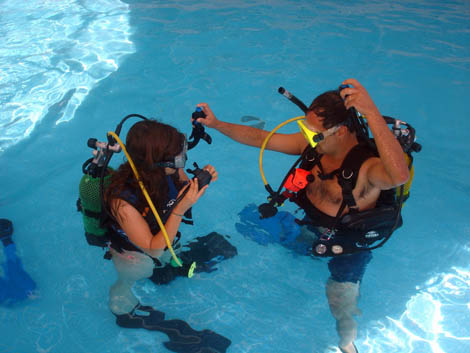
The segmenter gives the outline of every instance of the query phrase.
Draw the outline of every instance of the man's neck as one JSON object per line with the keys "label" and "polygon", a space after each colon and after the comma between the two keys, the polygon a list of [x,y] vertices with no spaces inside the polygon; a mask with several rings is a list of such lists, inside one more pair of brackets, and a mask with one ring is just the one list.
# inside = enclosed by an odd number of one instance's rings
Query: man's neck
{"label": "man's neck", "polygon": [[330,160],[339,164],[341,164],[345,158],[346,156],[353,147],[358,144],[358,140],[357,140],[356,136],[351,134],[351,135],[345,137],[342,144],[334,151],[333,152],[328,154]]}

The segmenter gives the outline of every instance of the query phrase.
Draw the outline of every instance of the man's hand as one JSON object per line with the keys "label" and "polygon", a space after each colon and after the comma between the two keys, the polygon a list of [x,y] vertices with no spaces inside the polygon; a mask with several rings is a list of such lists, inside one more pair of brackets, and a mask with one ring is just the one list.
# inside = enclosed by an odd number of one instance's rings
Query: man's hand
{"label": "man's hand", "polygon": [[349,87],[341,90],[340,94],[344,100],[345,107],[348,109],[352,107],[356,108],[359,112],[367,118],[369,117],[380,116],[380,113],[367,91],[356,79],[347,79],[341,83],[347,85],[351,85],[354,87]]}
{"label": "man's hand", "polygon": [[207,103],[200,103],[196,105],[202,109],[206,116],[205,118],[200,118],[196,119],[196,121],[210,128],[216,128],[216,127],[219,122],[219,121],[215,116],[211,109]]}
{"label": "man's hand", "polygon": [[409,177],[408,165],[401,147],[398,141],[393,134],[382,117],[379,111],[366,90],[356,79],[347,79],[342,83],[353,86],[341,90],[340,94],[344,100],[345,107],[348,109],[352,107],[356,108],[367,120],[369,129],[370,129],[374,138],[379,154],[380,161],[370,166],[367,171],[367,177],[371,185],[374,185],[382,190],[386,190],[406,183]]}

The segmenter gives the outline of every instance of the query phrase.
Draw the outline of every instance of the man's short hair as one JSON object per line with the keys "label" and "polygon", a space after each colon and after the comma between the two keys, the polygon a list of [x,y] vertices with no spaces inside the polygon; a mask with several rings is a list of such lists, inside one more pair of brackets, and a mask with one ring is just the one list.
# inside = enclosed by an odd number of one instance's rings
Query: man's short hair
{"label": "man's short hair", "polygon": [[316,97],[312,102],[308,110],[313,112],[317,115],[322,118],[322,126],[326,129],[339,125],[343,125],[347,126],[349,131],[353,132],[354,130],[352,126],[351,114],[344,105],[344,101],[340,95],[338,90],[332,90],[323,93]]}

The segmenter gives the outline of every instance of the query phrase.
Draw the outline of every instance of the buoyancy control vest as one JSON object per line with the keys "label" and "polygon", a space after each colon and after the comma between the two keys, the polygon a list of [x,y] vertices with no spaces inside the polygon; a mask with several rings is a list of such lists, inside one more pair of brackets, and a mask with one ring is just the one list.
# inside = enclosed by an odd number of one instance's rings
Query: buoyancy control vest
{"label": "buoyancy control vest", "polygon": [[[108,223],[108,237],[110,241],[110,246],[114,249],[119,252],[123,250],[142,252],[142,250],[132,243],[125,232],[121,228],[118,222],[111,218]],[[125,191],[121,193],[120,198],[124,200],[136,208],[141,214],[147,223],[152,234],[155,235],[160,231],[160,227],[154,216],[147,207],[140,209],[137,204],[138,199],[136,194],[129,187]],[[178,191],[170,175],[167,175],[167,181],[169,188],[169,195],[161,214],[161,219],[164,224],[167,221],[171,212],[172,207],[176,201],[178,193]],[[182,222],[188,224],[193,224],[192,220],[191,209],[189,209],[184,215]],[[178,232],[173,242],[173,248],[182,235]]]}
{"label": "buoyancy control vest", "polygon": [[[137,247],[130,242],[122,231],[119,231],[119,224],[109,216],[103,209],[100,192],[100,178],[97,173],[91,173],[87,167],[89,163],[85,163],[83,168],[84,174],[81,179],[79,186],[79,197],[77,201],[77,210],[82,213],[85,235],[87,241],[89,245],[101,247],[105,248],[111,245],[118,251],[121,249],[140,251]],[[165,224],[171,209],[175,203],[178,192],[171,177],[167,175],[167,180],[169,188],[169,198],[166,203],[166,206],[162,213],[162,220]],[[153,215],[147,207],[139,211],[148,224],[152,234],[156,234],[160,229],[158,223]],[[137,196],[131,192],[130,188],[122,193],[121,198],[137,208]],[[109,168],[103,180],[104,189],[110,184],[111,180],[112,169]],[[185,213],[183,223],[192,224],[192,220],[191,209]]]}
{"label": "buoyancy control vest", "polygon": [[[296,221],[302,225],[312,225],[317,232],[318,238],[312,245],[312,251],[315,256],[334,256],[352,253],[363,250],[371,250],[382,246],[396,229],[402,225],[401,209],[404,201],[408,198],[412,178],[404,185],[394,189],[382,190],[374,208],[362,211],[358,209],[352,192],[355,188],[360,168],[364,162],[370,158],[378,157],[378,153],[372,144],[363,143],[358,144],[351,149],[339,168],[327,174],[323,172],[321,161],[322,155],[317,152],[315,148],[308,146],[301,155],[299,167],[291,172],[297,174],[300,170],[309,172],[317,165],[319,169],[318,177],[322,179],[331,179],[336,177],[342,191],[342,202],[335,217],[324,214],[313,205],[307,197],[305,185],[293,192],[291,188],[283,193],[283,198],[287,198],[294,202],[305,211],[306,219]],[[406,154],[410,170],[412,159],[410,154]],[[341,215],[346,207],[350,207],[348,213]],[[290,183],[296,183],[293,179]]]}
{"label": "buoyancy control vest", "polygon": [[[375,208],[363,211],[358,210],[352,192],[355,186],[360,168],[365,160],[378,155],[374,139],[369,134],[369,129],[365,118],[352,106],[348,111],[349,116],[344,124],[354,131],[360,143],[354,148],[350,152],[339,169],[327,174],[323,172],[320,160],[321,156],[314,147],[324,136],[317,140],[309,141],[309,145],[289,170],[277,190],[273,190],[265,178],[262,166],[262,156],[269,140],[277,130],[288,123],[305,119],[305,116],[296,117],[285,121],[274,128],[266,137],[261,146],[260,155],[260,171],[265,187],[269,194],[268,202],[261,204],[258,209],[261,218],[268,218],[274,216],[277,212],[277,208],[283,204],[286,199],[296,202],[300,207],[304,209],[308,218],[298,223],[308,223],[322,229],[318,241],[314,242],[312,249],[315,256],[336,256],[364,250],[371,250],[382,246],[390,237],[394,230],[402,225],[401,210],[403,203],[409,196],[409,191],[414,174],[412,153],[421,151],[421,145],[416,142],[416,131],[411,125],[403,121],[387,116],[383,116],[385,123],[391,125],[391,130],[402,148],[410,171],[410,177],[407,183],[394,189],[382,191],[376,203]],[[305,186],[315,178],[310,172],[317,163],[322,177],[326,179],[336,176],[342,191],[343,199],[335,218],[323,213],[312,205],[305,192]],[[278,91],[301,109],[306,116],[308,112],[307,106],[290,92],[281,87]],[[338,89],[338,94],[344,89],[348,85],[341,85]],[[347,205],[350,209],[346,215],[342,214]],[[295,168],[300,164],[300,168]]]}
{"label": "buoyancy control vest", "polygon": [[[388,239],[394,230],[402,225],[401,210],[402,203],[405,196],[404,191],[397,193],[396,189],[385,190],[381,192],[374,208],[363,211],[358,209],[352,193],[356,185],[359,171],[363,163],[370,158],[378,157],[377,151],[367,144],[361,143],[353,147],[347,155],[339,168],[327,174],[323,172],[321,161],[322,155],[309,145],[304,152],[299,168],[310,171],[317,165],[319,169],[318,177],[325,180],[336,177],[342,191],[342,202],[335,217],[326,215],[314,206],[307,197],[305,187],[295,193],[291,193],[287,196],[305,211],[307,217],[303,220],[298,220],[298,224],[308,224],[317,228],[318,238],[314,243],[312,247],[313,254],[317,256],[333,256],[351,253],[361,250],[376,248],[383,245],[384,241]],[[342,215],[346,207],[350,208],[347,214]],[[383,241],[380,245],[373,246],[377,241]],[[409,186],[406,191],[407,196],[409,192]]]}

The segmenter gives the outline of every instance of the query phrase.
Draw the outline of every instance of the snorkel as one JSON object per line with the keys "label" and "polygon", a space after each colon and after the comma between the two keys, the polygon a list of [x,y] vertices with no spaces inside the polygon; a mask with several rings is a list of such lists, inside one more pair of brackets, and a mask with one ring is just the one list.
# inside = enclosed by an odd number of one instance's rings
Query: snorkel
{"label": "snorkel", "polygon": [[307,114],[308,110],[307,106],[301,101],[296,97],[284,88],[283,87],[279,87],[278,92],[288,99],[296,105],[302,110],[304,114]]}

